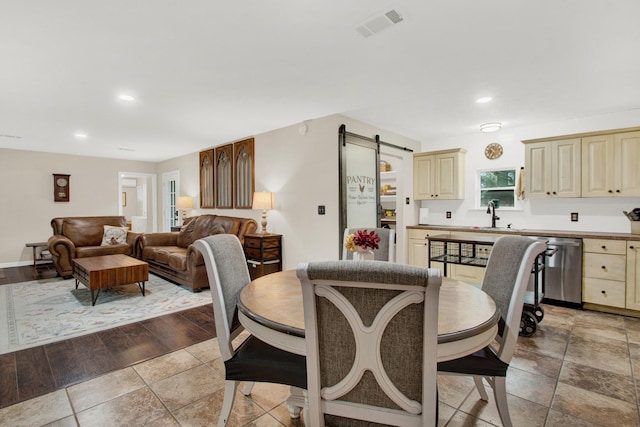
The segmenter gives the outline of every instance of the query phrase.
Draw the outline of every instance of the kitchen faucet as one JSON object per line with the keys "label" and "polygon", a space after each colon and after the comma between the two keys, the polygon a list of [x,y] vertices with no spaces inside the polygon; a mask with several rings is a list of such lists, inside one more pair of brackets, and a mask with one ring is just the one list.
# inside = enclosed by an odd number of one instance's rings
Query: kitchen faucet
{"label": "kitchen faucet", "polygon": [[491,228],[496,228],[496,220],[497,220],[501,219],[495,214],[495,207],[496,209],[495,202],[492,200],[488,202],[487,213],[492,215],[491,222]]}

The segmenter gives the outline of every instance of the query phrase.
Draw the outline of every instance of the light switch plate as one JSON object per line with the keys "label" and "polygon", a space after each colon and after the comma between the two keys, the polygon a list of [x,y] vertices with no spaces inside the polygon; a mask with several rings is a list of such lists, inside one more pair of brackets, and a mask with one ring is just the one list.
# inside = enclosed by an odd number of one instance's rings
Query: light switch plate
{"label": "light switch plate", "polygon": [[452,216],[451,211],[446,211],[446,217],[447,219],[451,219]]}
{"label": "light switch plate", "polygon": [[572,212],[571,215],[571,221],[574,222],[578,222],[578,220],[579,214],[576,212]]}
{"label": "light switch plate", "polygon": [[321,215],[325,215],[325,206],[323,205],[319,205],[318,208],[318,214]]}

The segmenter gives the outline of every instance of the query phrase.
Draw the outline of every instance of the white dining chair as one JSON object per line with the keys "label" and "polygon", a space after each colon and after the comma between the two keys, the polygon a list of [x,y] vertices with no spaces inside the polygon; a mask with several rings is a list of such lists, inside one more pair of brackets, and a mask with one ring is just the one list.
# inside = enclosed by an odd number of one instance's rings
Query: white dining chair
{"label": "white dining chair", "polygon": [[300,264],[296,271],[302,285],[306,342],[308,386],[308,426],[334,426],[353,425],[354,420],[396,426],[434,426],[437,422],[437,394],[436,385],[438,306],[441,279],[439,270],[375,261],[363,263],[342,260]]}
{"label": "white dining chair", "polygon": [[438,374],[469,375],[473,377],[482,400],[487,401],[488,397],[483,382],[483,377],[492,386],[496,403],[503,426],[511,427],[512,423],[508,409],[506,389],[506,375],[518,339],[525,295],[536,257],[546,250],[547,246],[543,241],[517,236],[503,236],[498,239],[492,249],[486,269],[481,289],[493,298],[501,313],[498,333],[496,340],[498,347],[490,345],[470,355],[438,364]]}
{"label": "white dining chair", "polygon": [[[361,227],[357,228],[348,228],[344,230],[343,239],[343,243],[349,234],[355,233],[359,230],[375,231],[378,235],[380,237],[379,248],[373,251],[375,260],[395,262],[395,230],[388,228],[372,228]],[[351,260],[353,257],[353,252],[346,249],[345,245],[343,244],[342,260]]]}
{"label": "white dining chair", "polygon": [[[243,249],[239,239],[234,234],[218,234],[197,240],[193,245],[203,254],[212,296],[215,325],[218,342],[225,368],[225,392],[218,427],[224,427],[227,423],[233,407],[235,393],[240,382],[262,382],[284,384],[306,390],[306,357],[284,351],[265,343],[251,335],[234,349],[232,342],[244,329],[238,320],[237,304],[240,290],[251,281]],[[289,404],[292,417],[298,417],[301,408],[291,408],[296,404]],[[244,390],[244,394],[250,394],[251,385]]]}

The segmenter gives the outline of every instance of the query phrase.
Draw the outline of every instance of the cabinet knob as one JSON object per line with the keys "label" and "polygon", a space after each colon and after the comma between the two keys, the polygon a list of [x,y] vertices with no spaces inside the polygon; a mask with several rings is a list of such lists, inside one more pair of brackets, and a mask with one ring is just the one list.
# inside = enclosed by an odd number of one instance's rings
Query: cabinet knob
{"label": "cabinet knob", "polygon": [[621,192],[618,188],[616,191],[616,193],[620,193]]}
{"label": "cabinet knob", "polygon": [[602,266],[600,267],[604,270],[606,270],[606,266]]}
{"label": "cabinet knob", "polygon": [[600,292],[604,295],[606,295],[606,291],[604,290],[603,290]]}
{"label": "cabinet knob", "polygon": [[628,246],[630,247],[628,248],[633,250],[634,248],[634,246]]}
{"label": "cabinet knob", "polygon": [[557,194],[554,190],[553,193],[553,195],[556,195]]}
{"label": "cabinet knob", "polygon": [[600,247],[604,250],[606,250],[606,246],[604,245],[603,245]]}
{"label": "cabinet knob", "polygon": [[613,193],[613,191],[612,190],[608,190],[608,193]]}
{"label": "cabinet knob", "polygon": [[550,195],[550,192],[546,192],[547,195]]}

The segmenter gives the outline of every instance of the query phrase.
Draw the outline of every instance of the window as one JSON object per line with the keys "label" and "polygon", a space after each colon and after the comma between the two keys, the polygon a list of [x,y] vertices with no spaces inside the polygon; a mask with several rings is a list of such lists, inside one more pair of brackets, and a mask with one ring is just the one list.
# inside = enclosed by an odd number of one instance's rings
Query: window
{"label": "window", "polygon": [[507,207],[515,207],[516,170],[513,168],[508,169],[488,170],[479,171],[479,207],[486,207],[490,200],[498,199],[500,208]]}

